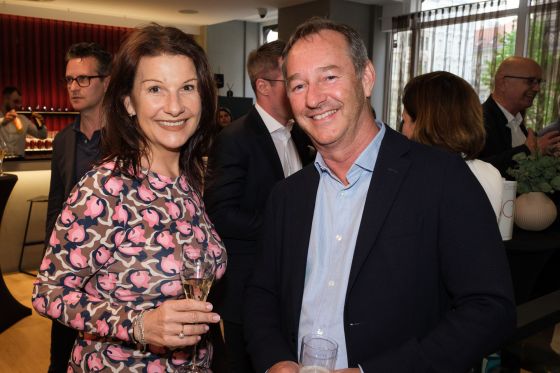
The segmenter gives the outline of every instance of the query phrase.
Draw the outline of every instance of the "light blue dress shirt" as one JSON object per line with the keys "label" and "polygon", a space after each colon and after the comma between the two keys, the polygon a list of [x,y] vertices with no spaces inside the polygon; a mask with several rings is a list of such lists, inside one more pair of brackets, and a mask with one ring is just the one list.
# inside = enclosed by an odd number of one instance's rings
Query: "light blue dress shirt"
{"label": "light blue dress shirt", "polygon": [[345,176],[349,183],[346,187],[326,165],[321,155],[318,153],[315,160],[315,166],[320,175],[308,252],[302,307],[300,317],[298,341],[298,352],[301,347],[302,336],[312,333],[322,334],[338,342],[338,351],[336,369],[348,368],[347,353],[345,341],[343,312],[349,276],[357,237],[367,194],[383,137],[385,133],[385,125],[376,123],[380,130],[371,142],[358,157]]}

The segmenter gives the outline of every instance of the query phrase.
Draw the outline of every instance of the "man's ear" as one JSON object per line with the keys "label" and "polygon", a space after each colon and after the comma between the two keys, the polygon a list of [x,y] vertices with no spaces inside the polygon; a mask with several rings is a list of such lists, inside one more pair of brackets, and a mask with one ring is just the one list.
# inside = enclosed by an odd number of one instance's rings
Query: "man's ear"
{"label": "man's ear", "polygon": [[257,92],[261,95],[265,96],[269,95],[270,87],[270,83],[266,81],[263,79],[257,79],[255,83],[255,85]]}
{"label": "man's ear", "polygon": [[362,84],[364,91],[364,96],[367,97],[371,96],[371,93],[375,84],[376,76],[375,70],[372,63],[368,59],[368,61],[364,69],[362,76]]}
{"label": "man's ear", "polygon": [[130,96],[125,96],[125,97],[123,101],[125,107],[128,113],[131,117],[136,115],[136,112],[131,101],[131,100]]}
{"label": "man's ear", "polygon": [[494,79],[494,91],[495,91],[500,95],[501,95],[506,91],[507,91],[508,86],[507,88],[508,82],[507,84],[507,79],[500,75],[501,76],[496,76]]}

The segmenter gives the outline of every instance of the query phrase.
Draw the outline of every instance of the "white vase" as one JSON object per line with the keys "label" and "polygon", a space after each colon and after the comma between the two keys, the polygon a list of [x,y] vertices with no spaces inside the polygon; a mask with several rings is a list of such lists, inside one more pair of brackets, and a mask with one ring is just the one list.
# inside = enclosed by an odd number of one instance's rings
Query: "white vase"
{"label": "white vase", "polygon": [[544,230],[552,224],[556,218],[557,214],[557,209],[553,201],[543,192],[531,192],[522,194],[516,198],[515,205],[515,214],[514,221],[517,226],[525,230],[536,231]]}

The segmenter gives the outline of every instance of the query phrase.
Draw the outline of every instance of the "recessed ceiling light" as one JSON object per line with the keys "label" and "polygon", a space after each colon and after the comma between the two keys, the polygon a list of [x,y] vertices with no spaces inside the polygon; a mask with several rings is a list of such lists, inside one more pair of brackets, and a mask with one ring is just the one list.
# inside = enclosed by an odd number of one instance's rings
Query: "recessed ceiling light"
{"label": "recessed ceiling light", "polygon": [[21,1],[36,2],[51,2],[55,0],[18,0]]}
{"label": "recessed ceiling light", "polygon": [[184,14],[195,14],[200,13],[196,10],[190,9],[181,9],[183,10],[179,10],[178,12]]}

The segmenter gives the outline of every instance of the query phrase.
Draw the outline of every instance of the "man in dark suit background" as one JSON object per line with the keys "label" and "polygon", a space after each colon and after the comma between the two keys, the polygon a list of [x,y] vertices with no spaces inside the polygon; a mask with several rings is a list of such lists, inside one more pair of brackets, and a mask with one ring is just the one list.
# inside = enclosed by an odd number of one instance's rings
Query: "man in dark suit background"
{"label": "man in dark suit background", "polygon": [[410,141],[373,118],[368,99],[375,81],[375,73],[363,42],[355,30],[323,19],[312,19],[298,27],[285,49],[283,70],[290,102],[296,120],[310,137],[318,152],[315,162],[278,184],[271,193],[253,278],[247,286],[244,321],[249,354],[258,373],[298,373],[298,344],[303,336],[312,333],[326,335],[338,342],[337,373],[465,372],[500,345],[515,327],[515,308],[507,262],[493,211],[480,185],[460,157]]}
{"label": "man in dark suit background", "polygon": [[479,158],[492,164],[499,170],[503,177],[510,178],[506,170],[516,164],[511,158],[516,154],[523,152],[527,154],[535,153],[538,149],[544,154],[553,154],[557,145],[560,141],[559,131],[552,132],[537,138],[532,130],[525,127],[523,115],[526,109],[532,106],[535,97],[540,91],[542,79],[542,69],[534,60],[527,58],[514,56],[504,60],[497,69],[494,80],[494,89],[490,97],[484,102],[483,107],[484,122],[486,131],[486,142]]}
{"label": "man in dark suit background", "polygon": [[207,211],[219,234],[224,241],[228,254],[228,269],[224,278],[213,291],[211,301],[222,317],[230,371],[234,373],[249,373],[253,371],[246,352],[242,324],[242,314],[245,285],[252,272],[257,242],[261,229],[264,206],[274,184],[297,171],[311,160],[308,137],[293,122],[280,67],[280,59],[285,43],[280,40],[262,45],[248,56],[247,69],[256,97],[256,104],[247,114],[224,128],[218,136],[209,155],[204,197]]}
{"label": "man in dark suit background", "polygon": [[[49,196],[47,212],[46,239],[49,240],[57,218],[61,211],[64,203],[74,186],[86,172],[90,170],[100,154],[99,150],[102,124],[101,105],[109,80],[111,55],[98,44],[85,42],[71,45],[66,54],[66,68],[65,79],[70,101],[74,110],[80,113],[74,122],[58,133],[53,142],[53,147]],[[51,357],[49,372],[65,373],[73,344],[78,332],[53,320],[51,335]]]}

